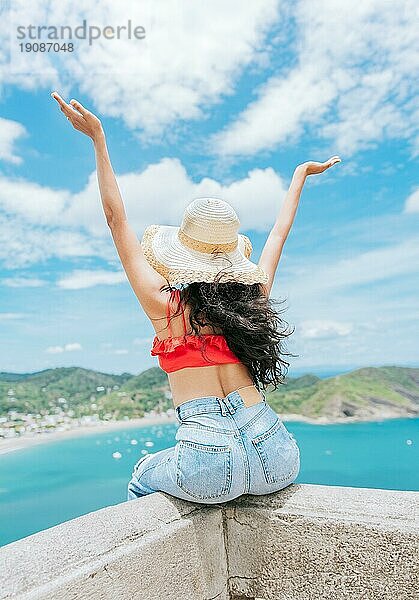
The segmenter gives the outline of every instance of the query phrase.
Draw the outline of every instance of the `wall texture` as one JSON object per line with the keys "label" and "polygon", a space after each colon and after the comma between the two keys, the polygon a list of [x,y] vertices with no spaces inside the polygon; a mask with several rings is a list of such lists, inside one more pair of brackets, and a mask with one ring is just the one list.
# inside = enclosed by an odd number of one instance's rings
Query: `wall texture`
{"label": "wall texture", "polygon": [[248,496],[231,503],[225,512],[229,583],[233,598],[257,597],[281,600],[338,600],[342,599],[419,600],[419,492],[405,492],[358,488],[311,485],[292,485],[281,492],[265,497]]}
{"label": "wall texture", "polygon": [[287,600],[338,600],[342,599],[413,600],[419,598],[419,493],[301,484],[292,484],[280,492],[265,496],[244,496],[232,502],[209,506],[186,502],[161,493],[101,509],[10,544],[0,549],[1,598],[76,600],[94,599],[125,600],[136,598],[147,600],[175,599],[190,600],[264,599]]}

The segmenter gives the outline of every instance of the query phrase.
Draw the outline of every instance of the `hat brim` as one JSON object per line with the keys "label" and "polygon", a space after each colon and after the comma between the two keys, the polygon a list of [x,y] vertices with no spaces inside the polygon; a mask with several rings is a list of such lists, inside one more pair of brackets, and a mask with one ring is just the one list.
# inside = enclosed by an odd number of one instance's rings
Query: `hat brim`
{"label": "hat brim", "polygon": [[181,243],[178,237],[179,227],[164,225],[150,225],[145,230],[141,242],[142,247],[146,258],[152,267],[171,283],[212,282],[220,271],[224,271],[220,282],[231,281],[240,282],[246,284],[267,283],[269,278],[266,272],[258,265],[249,260],[252,249],[251,243],[248,237],[242,234],[238,234],[238,247],[233,251],[214,254],[201,252],[187,247]]}

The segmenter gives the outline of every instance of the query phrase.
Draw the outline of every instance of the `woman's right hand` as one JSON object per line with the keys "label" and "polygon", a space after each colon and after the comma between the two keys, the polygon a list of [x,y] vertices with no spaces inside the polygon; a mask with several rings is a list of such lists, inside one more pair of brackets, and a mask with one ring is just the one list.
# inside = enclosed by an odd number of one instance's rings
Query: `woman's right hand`
{"label": "woman's right hand", "polygon": [[76,130],[80,131],[92,139],[94,142],[104,135],[101,120],[81,105],[81,103],[72,99],[68,105],[57,92],[52,92],[51,95],[59,104],[61,110]]}

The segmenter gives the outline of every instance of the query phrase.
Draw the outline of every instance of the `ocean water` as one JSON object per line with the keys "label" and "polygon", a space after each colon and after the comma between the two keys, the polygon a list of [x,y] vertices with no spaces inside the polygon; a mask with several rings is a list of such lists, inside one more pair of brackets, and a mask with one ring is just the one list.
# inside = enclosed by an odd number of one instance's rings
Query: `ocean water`
{"label": "ocean water", "polygon": [[[134,464],[144,453],[155,452],[174,445],[177,422],[167,424],[125,429],[42,444],[0,455],[0,545],[6,544],[83,514],[111,505],[126,502],[126,489]],[[379,422],[369,422],[346,424],[320,425],[284,421],[288,430],[294,434],[301,451],[301,470],[295,483],[305,483],[419,491],[419,419],[392,419]],[[120,458],[112,457],[115,452],[120,453]]]}

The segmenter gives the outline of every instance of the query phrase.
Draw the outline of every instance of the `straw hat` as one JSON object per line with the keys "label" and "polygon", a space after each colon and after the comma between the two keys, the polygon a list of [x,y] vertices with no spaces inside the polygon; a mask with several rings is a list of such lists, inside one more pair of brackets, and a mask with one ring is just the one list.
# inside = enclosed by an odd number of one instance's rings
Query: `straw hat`
{"label": "straw hat", "polygon": [[186,207],[180,227],[165,225],[150,225],[145,229],[141,243],[146,258],[152,267],[171,283],[213,282],[219,271],[223,270],[221,281],[234,281],[246,284],[267,283],[268,275],[261,267],[249,260],[252,252],[252,246],[249,237],[238,233],[240,222],[234,209],[226,202],[217,198],[206,197],[195,199]]}

